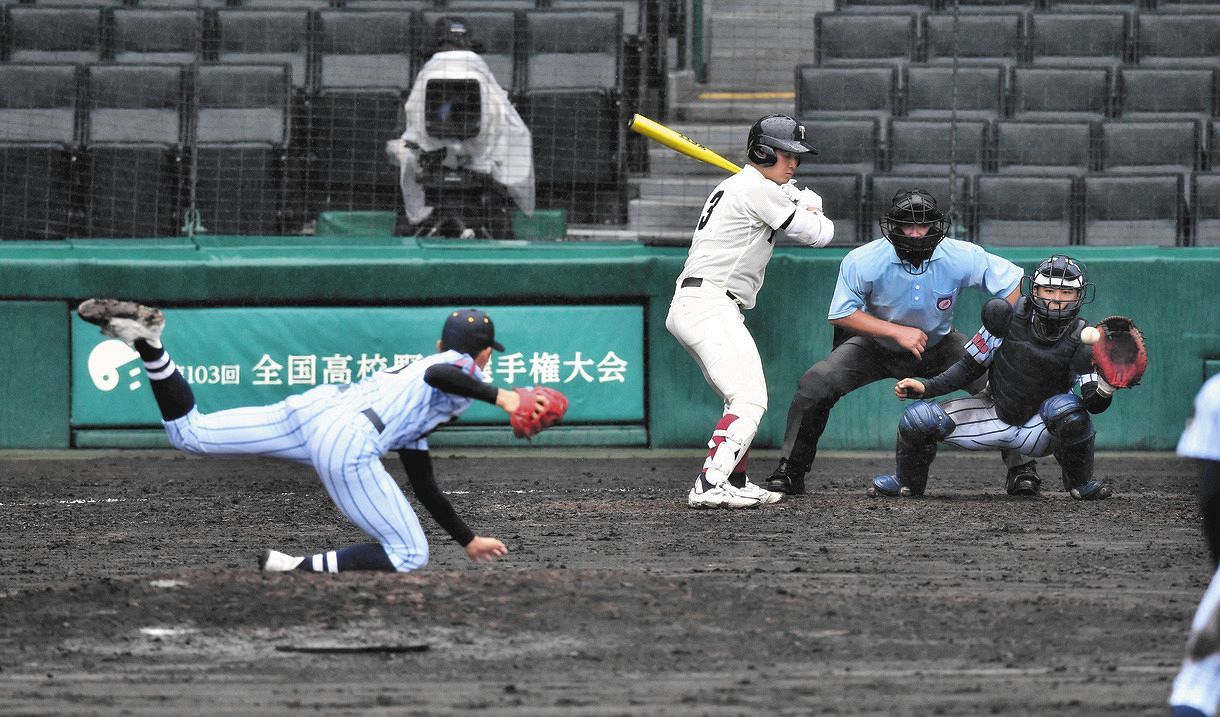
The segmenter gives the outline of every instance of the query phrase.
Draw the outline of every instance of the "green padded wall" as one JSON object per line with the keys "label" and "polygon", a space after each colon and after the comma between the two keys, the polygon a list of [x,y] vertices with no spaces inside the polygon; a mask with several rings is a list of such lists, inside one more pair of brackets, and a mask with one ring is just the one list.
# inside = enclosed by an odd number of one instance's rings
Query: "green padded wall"
{"label": "green padded wall", "polygon": [[[101,240],[0,243],[0,301],[13,302],[25,339],[11,338],[4,354],[9,389],[4,434],[11,445],[63,445],[68,428],[65,380],[67,309],[79,297],[119,295],[172,306],[327,305],[459,305],[638,303],[646,308],[648,443],[656,447],[697,447],[722,409],[692,361],[664,329],[664,318],[686,250],[626,243],[548,243],[332,237],[201,237],[196,245],[183,240]],[[1169,450],[1175,445],[1203,375],[1205,360],[1220,358],[1220,330],[1213,287],[1220,283],[1220,248],[1072,247],[1069,252],[1086,263],[1098,297],[1082,314],[1095,321],[1115,312],[1131,315],[1146,332],[1152,357],[1142,386],[1121,394],[1111,410],[1097,418],[1100,448]],[[755,445],[774,448],[781,440],[785,415],[795,384],[806,368],[829,350],[831,332],[825,316],[844,249],[784,248],[776,251],[756,308],[746,316],[767,368],[770,407]],[[829,449],[890,449],[901,406],[885,381],[844,397],[833,413],[822,446]],[[965,295],[957,311],[957,327],[968,334],[977,328],[982,297]],[[1028,271],[1053,249],[996,249]],[[13,405],[44,405],[37,423],[14,427]],[[33,336],[52,358],[33,370],[27,348]]]}
{"label": "green padded wall", "polygon": [[66,305],[60,301],[0,301],[0,323],[5,337],[0,341],[0,448],[66,448],[69,444],[69,427],[66,419],[69,399],[68,370],[68,314]]}

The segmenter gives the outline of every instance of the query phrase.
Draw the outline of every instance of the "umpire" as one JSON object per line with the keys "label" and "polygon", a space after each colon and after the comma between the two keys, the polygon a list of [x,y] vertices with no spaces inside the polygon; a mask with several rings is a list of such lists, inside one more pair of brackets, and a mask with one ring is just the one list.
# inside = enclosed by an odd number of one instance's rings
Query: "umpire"
{"label": "umpire", "polygon": [[[857,388],[885,378],[937,375],[964,355],[967,338],[952,327],[953,314],[962,288],[976,288],[1014,303],[1020,295],[1022,272],[1018,266],[973,244],[945,237],[947,221],[932,195],[923,189],[903,189],[893,197],[891,209],[879,221],[883,237],[850,251],[843,259],[828,316],[838,335],[846,331],[850,338],[836,344],[830,355],[807,370],[799,381],[788,412],[781,461],[767,482],[767,490],[791,494],[804,494],[806,474],[810,469],[831,410],[839,399]],[[1032,460],[1006,450],[1003,457],[1008,468],[1007,491],[1015,495],[1036,495],[1040,483]],[[970,387],[972,393],[983,387],[982,381]]]}

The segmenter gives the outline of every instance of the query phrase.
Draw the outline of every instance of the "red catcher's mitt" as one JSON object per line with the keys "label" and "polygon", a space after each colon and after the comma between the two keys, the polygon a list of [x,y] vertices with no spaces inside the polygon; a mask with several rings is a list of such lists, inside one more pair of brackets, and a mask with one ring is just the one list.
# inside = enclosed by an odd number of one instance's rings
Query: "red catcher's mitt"
{"label": "red catcher's mitt", "polygon": [[1146,370],[1148,358],[1144,339],[1141,332],[1130,318],[1122,316],[1110,316],[1096,325],[1101,335],[1093,349],[1094,364],[1100,376],[1108,383],[1116,388],[1129,388],[1137,384]]}
{"label": "red catcher's mitt", "polygon": [[529,439],[560,421],[564,416],[568,408],[568,398],[557,390],[546,387],[514,388],[520,399],[519,407],[510,417],[510,424],[516,437]]}

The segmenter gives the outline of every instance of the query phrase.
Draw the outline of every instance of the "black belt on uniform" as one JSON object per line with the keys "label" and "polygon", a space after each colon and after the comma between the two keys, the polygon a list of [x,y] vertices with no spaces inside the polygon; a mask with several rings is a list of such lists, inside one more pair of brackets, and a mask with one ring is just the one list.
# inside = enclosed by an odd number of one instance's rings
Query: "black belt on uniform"
{"label": "black belt on uniform", "polygon": [[379,434],[385,431],[385,425],[379,415],[371,408],[366,408],[361,412],[369,421]]}
{"label": "black belt on uniform", "polygon": [[[682,281],[680,286],[683,288],[700,287],[704,281],[701,277],[688,277]],[[726,290],[725,294],[732,300],[736,302],[739,301],[737,297],[730,292]]]}

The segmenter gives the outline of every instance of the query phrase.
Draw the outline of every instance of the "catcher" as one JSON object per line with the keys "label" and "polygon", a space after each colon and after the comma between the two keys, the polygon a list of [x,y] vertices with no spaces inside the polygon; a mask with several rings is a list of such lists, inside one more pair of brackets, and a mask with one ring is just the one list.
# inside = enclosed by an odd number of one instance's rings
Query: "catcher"
{"label": "catcher", "polygon": [[271,405],[202,413],[196,406],[193,393],[160,341],[165,321],[161,311],[129,301],[90,298],[78,307],[80,317],[133,347],[141,356],[171,444],[184,451],[210,455],[260,455],[311,464],[335,504],[354,525],[376,541],[302,557],[266,550],[259,565],[265,571],[297,570],[334,573],[348,570],[413,571],[426,565],[430,550],[418,518],[397,483],[382,465],[381,456],[393,449],[399,453],[415,496],[475,563],[505,555],[509,550],[499,539],[476,535],[459,517],[434,480],[426,436],[438,426],[456,420],[476,399],[493,403],[510,414],[515,435],[528,438],[564,417],[568,400],[552,388],[503,390],[483,382],[483,372],[494,350],[504,350],[494,337],[494,325],[485,313],[474,308],[451,312],[444,325],[437,353],[410,364],[380,371],[354,384],[325,384]]}
{"label": "catcher", "polygon": [[[1143,373],[1147,361],[1142,337],[1129,319],[1103,322],[1100,333],[1078,317],[1082,305],[1092,300],[1092,289],[1081,266],[1071,257],[1056,255],[1044,260],[1023,283],[1023,295],[1013,306],[1002,300],[989,300],[982,310],[983,325],[967,347],[968,355],[926,383],[906,377],[894,386],[898,398],[933,398],[963,387],[988,371],[987,387],[974,396],[942,402],[920,401],[907,408],[899,422],[896,451],[897,473],[875,477],[868,492],[873,496],[922,496],[939,440],[972,450],[988,448],[1014,449],[1028,456],[1054,455],[1060,465],[1064,488],[1076,500],[1100,500],[1111,496],[1112,487],[1093,476],[1095,432],[1090,416],[1108,409],[1115,389],[1133,387]],[[1095,348],[1087,343],[1101,336]]]}

